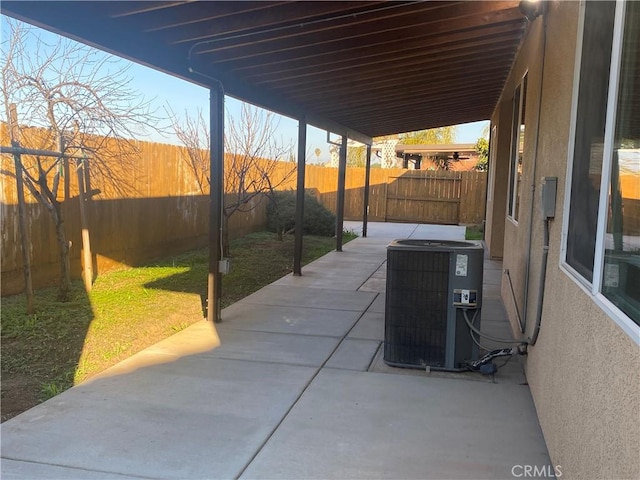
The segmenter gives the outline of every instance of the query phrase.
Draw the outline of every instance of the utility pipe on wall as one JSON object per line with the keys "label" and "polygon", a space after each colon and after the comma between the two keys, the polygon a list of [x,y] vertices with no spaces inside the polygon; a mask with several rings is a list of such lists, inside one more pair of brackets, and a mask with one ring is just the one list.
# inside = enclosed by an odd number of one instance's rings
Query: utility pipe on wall
{"label": "utility pipe on wall", "polygon": [[[540,92],[537,111],[537,115],[534,142],[533,167],[531,185],[531,196],[526,255],[525,270],[524,300],[523,303],[523,322],[518,321],[522,334],[526,329],[528,314],[528,302],[530,278],[531,254],[533,231],[534,204],[535,194],[535,184],[537,176],[537,166],[539,139],[540,122],[542,111],[542,100],[546,51],[547,25],[546,5],[540,12],[542,24],[542,53],[540,73]],[[541,281],[545,281],[543,276]]]}
{"label": "utility pipe on wall", "polygon": [[528,344],[532,346],[536,344],[541,325],[542,314],[544,299],[545,284],[549,246],[549,219],[544,219],[544,241],[541,261],[540,282],[538,289],[537,299],[536,320],[535,327],[533,333],[529,339]]}

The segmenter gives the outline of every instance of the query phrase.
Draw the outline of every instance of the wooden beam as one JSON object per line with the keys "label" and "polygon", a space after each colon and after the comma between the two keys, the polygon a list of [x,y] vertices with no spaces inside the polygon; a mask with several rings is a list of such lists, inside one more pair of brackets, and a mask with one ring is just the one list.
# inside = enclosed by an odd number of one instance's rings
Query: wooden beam
{"label": "wooden beam", "polygon": [[[231,9],[235,11],[223,17],[211,18],[211,13],[218,13],[218,3],[204,2],[210,13],[203,12],[199,17],[207,20],[194,23],[184,24],[188,28],[172,27],[167,36],[167,42],[171,44],[188,43],[205,40],[213,41],[201,51],[206,52],[215,51],[219,48],[239,48],[243,45],[257,42],[256,38],[260,38],[266,35],[270,37],[279,37],[287,31],[293,32],[308,28],[309,21],[318,25],[333,23],[333,19],[339,15],[346,15],[350,17],[380,4],[380,2],[366,2],[349,1],[345,2],[306,2],[301,4],[293,2],[278,2],[265,5],[257,16],[255,12],[259,7],[243,10],[239,9],[239,5],[232,5]],[[259,16],[259,22],[255,21]]]}
{"label": "wooden beam", "polygon": [[377,75],[368,75],[365,79],[358,73],[339,76],[330,81],[326,78],[306,84],[291,85],[285,88],[278,85],[273,86],[274,91],[280,91],[281,88],[285,89],[292,98],[301,99],[312,98],[322,91],[320,87],[330,84],[333,91],[341,91],[346,90],[359,91],[366,82],[368,88],[379,86],[387,86],[392,88],[404,81],[440,75],[450,75],[464,71],[472,74],[492,69],[500,69],[505,70],[505,64],[510,65],[513,59],[512,52],[507,50],[503,51],[498,50],[490,53],[490,59],[473,55],[431,62],[420,62],[403,67],[400,75],[395,71],[382,71]]}
{"label": "wooden beam", "polygon": [[[420,31],[408,39],[381,40],[374,36],[370,42],[364,43],[359,41],[341,42],[338,49],[330,48],[319,49],[313,45],[306,48],[297,50],[295,58],[291,57],[291,50],[279,53],[268,52],[260,59],[252,58],[243,60],[236,57],[230,66],[236,73],[250,72],[258,66],[264,69],[274,70],[283,66],[288,68],[303,67],[308,64],[321,65],[331,64],[341,61],[388,55],[399,54],[408,50],[420,49],[424,51],[440,45],[450,45],[463,42],[468,43],[477,38],[488,38],[502,34],[511,33],[516,29],[512,23],[505,23],[498,25],[493,25],[450,34],[435,34],[432,30],[426,34]],[[221,65],[223,61],[216,55],[216,64]]]}
{"label": "wooden beam", "polygon": [[[203,51],[216,54],[218,60],[225,61],[235,58],[247,58],[265,53],[295,50],[311,46],[331,51],[339,51],[339,42],[345,41],[348,49],[352,44],[350,40],[366,45],[384,39],[388,41],[410,36],[412,31],[422,30],[423,36],[432,29],[441,34],[449,34],[459,30],[471,29],[482,25],[523,18],[516,5],[499,1],[485,1],[481,2],[460,2],[449,4],[441,2],[418,2],[406,5],[393,3],[390,10],[388,6],[382,15],[374,7],[370,13],[366,12],[327,23],[308,26],[302,25],[278,35],[268,34],[250,36],[246,42],[230,42],[229,46],[220,45]],[[297,52],[291,56],[297,57]]]}
{"label": "wooden beam", "polygon": [[[353,30],[346,30],[342,36],[332,32],[323,41],[316,35],[306,40],[302,39],[294,43],[290,41],[270,41],[263,44],[252,42],[243,47],[231,49],[208,49],[217,65],[228,64],[234,70],[250,69],[255,65],[274,66],[280,63],[285,64],[293,59],[297,62],[320,63],[345,60],[376,55],[391,55],[415,48],[427,49],[439,44],[461,42],[480,37],[522,29],[522,17],[517,9],[499,11],[493,15],[492,21],[487,21],[487,15],[481,14],[457,23],[453,20],[440,21],[434,22],[432,16],[425,16],[419,25],[412,26],[411,22],[419,22],[419,16],[412,15],[406,21],[407,25],[388,30],[388,22],[381,23],[378,29],[373,28],[359,36],[353,35]],[[482,5],[483,1],[475,4]]]}
{"label": "wooden beam", "polygon": [[[479,87],[488,84],[493,84],[495,79],[504,75],[504,68],[501,64],[492,68],[477,72],[472,66],[460,77],[461,71],[446,72],[437,72],[431,75],[420,76],[408,74],[403,79],[399,79],[396,84],[384,83],[380,85],[376,82],[372,84],[363,84],[361,90],[336,88],[332,97],[333,102],[338,104],[343,101],[352,108],[360,104],[366,105],[376,98],[384,97],[385,101],[392,101],[397,98],[401,99],[440,93],[442,90],[447,91]],[[309,102],[322,102],[322,97],[317,95],[301,97],[295,96],[295,100]]]}
{"label": "wooden beam", "polygon": [[462,57],[468,57],[475,51],[482,55],[487,55],[487,51],[494,50],[503,50],[510,47],[512,42],[520,38],[520,33],[509,33],[494,37],[477,40],[471,45],[445,45],[429,50],[416,49],[404,52],[391,60],[388,56],[378,56],[363,58],[355,58],[351,61],[342,61],[324,65],[309,64],[294,68],[294,63],[278,71],[274,71],[262,69],[255,74],[248,74],[244,77],[253,84],[267,86],[276,80],[280,85],[283,80],[298,79],[315,80],[318,75],[341,74],[351,72],[364,76],[368,74],[374,74],[381,69],[393,67],[397,71],[401,71],[402,67],[414,65],[425,62]]}
{"label": "wooden beam", "polygon": [[169,16],[166,12],[150,13],[140,19],[145,32],[168,30],[178,31],[182,28],[195,29],[197,23],[211,23],[217,20],[227,20],[231,17],[241,14],[260,12],[271,9],[277,6],[286,4],[286,2],[244,1],[240,4],[236,2],[208,2],[195,1],[183,3],[172,10]]}

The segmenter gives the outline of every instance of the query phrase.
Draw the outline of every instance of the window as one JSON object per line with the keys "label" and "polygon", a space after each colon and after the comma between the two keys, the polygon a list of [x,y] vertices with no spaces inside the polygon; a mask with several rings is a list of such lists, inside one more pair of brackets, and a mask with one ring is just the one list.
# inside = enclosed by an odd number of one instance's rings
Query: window
{"label": "window", "polygon": [[611,60],[615,6],[615,2],[587,2],[586,7],[580,74],[575,136],[569,220],[569,235],[567,243],[567,263],[588,281],[592,281],[599,204],[604,135],[609,79],[607,74]]}
{"label": "window", "polygon": [[565,262],[596,297],[602,297],[640,326],[640,2],[585,2],[584,6],[584,23],[577,95],[575,102],[575,127],[570,166],[569,211],[565,226],[566,243],[564,247]]}
{"label": "window", "polygon": [[488,176],[489,176],[487,184],[487,199],[493,199],[493,189],[495,180],[496,166],[496,154],[497,132],[496,127],[494,124],[491,129],[489,141],[489,147]]}
{"label": "window", "polygon": [[525,74],[521,83],[516,89],[514,94],[512,124],[511,151],[511,159],[509,185],[509,193],[508,214],[513,220],[517,222],[519,214],[521,184],[520,186],[523,170],[523,161],[525,134],[525,112],[527,85],[527,74]]}
{"label": "window", "polygon": [[602,291],[605,296],[635,321],[640,324],[640,3],[630,2],[627,9],[624,25],[624,38],[622,46],[619,82],[616,106],[617,110],[611,157],[610,175],[607,196],[607,213],[604,249],[604,263],[602,283]]}

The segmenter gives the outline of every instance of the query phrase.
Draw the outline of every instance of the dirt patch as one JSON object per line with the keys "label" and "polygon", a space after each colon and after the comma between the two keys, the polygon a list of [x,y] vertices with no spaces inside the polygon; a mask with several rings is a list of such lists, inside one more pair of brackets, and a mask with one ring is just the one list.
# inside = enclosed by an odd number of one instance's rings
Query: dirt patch
{"label": "dirt patch", "polygon": [[2,378],[1,393],[1,402],[2,406],[1,421],[3,422],[27,410],[40,402],[38,391],[41,382],[36,379],[32,376],[18,373],[18,374],[7,375],[3,374]]}

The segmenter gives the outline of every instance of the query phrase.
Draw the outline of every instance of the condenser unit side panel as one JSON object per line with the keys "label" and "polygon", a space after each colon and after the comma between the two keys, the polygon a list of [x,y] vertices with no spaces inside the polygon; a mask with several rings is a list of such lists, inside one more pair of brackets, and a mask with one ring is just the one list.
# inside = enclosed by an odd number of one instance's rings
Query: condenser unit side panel
{"label": "condenser unit side panel", "polygon": [[[452,368],[461,368],[465,366],[467,362],[477,360],[479,355],[478,347],[473,341],[462,310],[457,309],[455,313],[455,348],[453,350]],[[476,316],[475,327],[480,329],[480,309],[478,309]],[[476,311],[469,311],[468,314],[469,319],[473,318]]]}
{"label": "condenser unit side panel", "polygon": [[[466,308],[469,319],[475,318],[475,327],[480,329],[481,323],[481,316],[483,277],[484,250],[480,247],[467,249],[455,249],[451,251],[449,284],[450,288],[450,294],[448,318],[447,351],[446,367],[453,369],[464,368],[467,361],[478,359],[478,348],[471,338],[471,334],[464,317],[462,308]],[[454,291],[471,292],[470,299],[472,303],[467,306],[456,304],[454,297]]]}
{"label": "condenser unit side panel", "polygon": [[384,358],[386,363],[396,366],[422,367],[427,366],[444,366],[446,361],[447,329],[447,315],[449,299],[450,256],[448,252],[429,251],[389,250],[387,261],[387,278]]}

